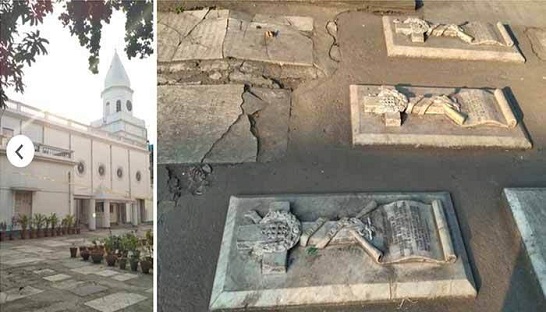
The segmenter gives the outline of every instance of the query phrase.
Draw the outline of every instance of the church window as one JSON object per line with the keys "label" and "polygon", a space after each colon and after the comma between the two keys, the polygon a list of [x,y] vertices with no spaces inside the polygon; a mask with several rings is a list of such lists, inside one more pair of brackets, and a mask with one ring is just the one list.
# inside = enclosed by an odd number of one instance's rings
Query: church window
{"label": "church window", "polygon": [[132,111],[132,104],[130,100],[129,99],[126,103],[126,106],[128,111]]}
{"label": "church window", "polygon": [[80,161],[77,166],[77,168],[78,174],[83,175],[85,172],[85,163],[82,161]]}
{"label": "church window", "polygon": [[119,100],[117,100],[116,105],[116,112],[120,112],[121,110],[121,101]]}
{"label": "church window", "polygon": [[101,164],[100,166],[99,164],[98,171],[100,177],[101,175],[101,177],[105,175],[105,171],[106,171],[105,165]]}
{"label": "church window", "polygon": [[119,167],[116,172],[117,176],[117,177],[121,179],[123,176],[123,169],[120,167]]}

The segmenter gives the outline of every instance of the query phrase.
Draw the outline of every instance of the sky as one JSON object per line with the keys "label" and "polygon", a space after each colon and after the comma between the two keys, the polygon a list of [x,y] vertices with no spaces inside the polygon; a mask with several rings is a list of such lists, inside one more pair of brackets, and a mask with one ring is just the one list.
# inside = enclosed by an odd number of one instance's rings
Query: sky
{"label": "sky", "polygon": [[[156,53],[144,59],[132,58],[129,62],[124,50],[125,16],[122,12],[114,11],[109,25],[103,23],[100,53],[99,57],[100,61],[98,74],[92,74],[89,70],[88,58],[89,54],[88,50],[79,45],[77,37],[71,36],[68,28],[63,28],[62,24],[58,17],[62,9],[59,4],[55,4],[53,13],[47,17],[39,28],[42,37],[48,39],[49,43],[46,47],[48,54],[38,56],[31,67],[25,66],[23,81],[25,85],[24,94],[16,93],[13,88],[5,90],[9,98],[57,115],[87,124],[102,118],[102,104],[101,93],[103,89],[105,77],[116,48],[130,80],[133,91],[133,116],[145,120],[150,143],[156,145]],[[23,34],[26,29],[19,26],[19,33]]]}

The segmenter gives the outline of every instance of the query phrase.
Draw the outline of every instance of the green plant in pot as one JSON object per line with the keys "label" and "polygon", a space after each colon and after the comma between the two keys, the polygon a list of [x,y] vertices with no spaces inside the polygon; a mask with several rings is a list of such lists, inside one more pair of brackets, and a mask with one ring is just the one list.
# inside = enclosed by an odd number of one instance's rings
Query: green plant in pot
{"label": "green plant in pot", "polygon": [[33,218],[36,231],[36,237],[39,238],[43,237],[44,236],[43,231],[42,229],[45,223],[46,216],[42,214],[36,213]]}
{"label": "green plant in pot", "polygon": [[144,242],[144,246],[146,254],[140,262],[141,269],[144,274],[148,274],[150,269],[153,268],[153,257],[152,259],[153,251],[153,235],[151,230],[147,230],[146,233]]}
{"label": "green plant in pot", "polygon": [[11,223],[8,227],[8,236],[9,240],[13,240],[14,238],[14,230],[18,223],[18,218],[15,216],[14,215],[11,219]]}
{"label": "green plant in pot", "polygon": [[34,222],[32,216],[29,216],[28,219],[28,224],[29,229],[28,231],[30,240],[31,239],[35,238],[35,231]]}
{"label": "green plant in pot", "polygon": [[70,235],[71,234],[73,234],[73,229],[74,217],[71,215],[67,215],[66,218],[66,233]]}
{"label": "green plant in pot", "polygon": [[100,242],[96,239],[97,240],[93,240],[93,247],[90,251],[90,255],[92,259],[93,263],[98,264],[102,262],[104,255],[104,250],[100,244]]}
{"label": "green plant in pot", "polygon": [[51,235],[52,237],[57,235],[58,233],[58,228],[56,228],[58,223],[58,218],[55,212],[50,215],[51,231]]}
{"label": "green plant in pot", "polygon": [[51,223],[51,218],[44,215],[44,227],[43,231],[44,237],[48,237],[50,233],[49,231],[49,227]]}
{"label": "green plant in pot", "polygon": [[61,220],[60,227],[60,235],[64,235],[66,234],[66,230],[67,220],[66,216]]}
{"label": "green plant in pot", "polygon": [[138,265],[138,263],[140,259],[140,251],[138,250],[139,244],[139,240],[137,236],[133,233],[127,233],[124,237],[125,247],[128,252],[129,263],[132,271],[137,271]]}
{"label": "green plant in pot", "polygon": [[3,221],[1,222],[0,223],[0,241],[4,241],[5,239],[6,232],[7,226],[7,222]]}
{"label": "green plant in pot", "polygon": [[73,243],[71,247],[70,248],[70,254],[71,258],[76,258],[77,256],[77,248],[74,243]]}
{"label": "green plant in pot", "polygon": [[79,247],[80,256],[82,257],[83,261],[88,261],[90,255],[89,248],[87,246],[83,245]]}
{"label": "green plant in pot", "polygon": [[104,245],[106,253],[106,259],[105,257],[108,266],[115,266],[115,264],[117,259],[116,252],[116,236],[111,235],[104,240]]}
{"label": "green plant in pot", "polygon": [[27,230],[29,223],[29,218],[27,215],[23,215],[19,214],[18,221],[17,223],[19,223],[21,227],[21,239],[26,239],[28,236]]}

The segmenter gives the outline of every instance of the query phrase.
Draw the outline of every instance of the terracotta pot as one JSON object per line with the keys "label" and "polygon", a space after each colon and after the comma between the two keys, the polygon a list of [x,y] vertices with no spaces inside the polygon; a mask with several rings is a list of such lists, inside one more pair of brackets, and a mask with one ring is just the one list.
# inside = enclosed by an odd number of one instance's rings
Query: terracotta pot
{"label": "terracotta pot", "polygon": [[132,260],[132,259],[128,262],[130,262],[131,271],[136,272],[138,269],[138,260]]}
{"label": "terracotta pot", "polygon": [[29,230],[29,234],[30,238],[31,239],[35,238],[35,230]]}
{"label": "terracotta pot", "polygon": [[120,258],[119,261],[119,266],[121,270],[125,270],[126,269],[127,259],[128,258]]}
{"label": "terracotta pot", "polygon": [[153,262],[151,262],[148,260],[142,260],[140,263],[141,271],[145,274],[149,274],[149,270],[152,268]]}
{"label": "terracotta pot", "polygon": [[4,241],[5,239],[5,232],[0,232],[0,241]]}
{"label": "terracotta pot", "polygon": [[26,239],[28,235],[27,230],[22,230],[20,231],[21,239]]}
{"label": "terracotta pot", "polygon": [[82,250],[80,250],[80,256],[82,257],[83,261],[88,261],[90,254],[88,250],[86,249]]}
{"label": "terracotta pot", "polygon": [[107,256],[105,257],[107,264],[107,265],[112,267],[115,266],[116,261],[117,259],[116,255],[112,254],[107,254]]}
{"label": "terracotta pot", "polygon": [[71,258],[76,258],[77,254],[77,248],[75,247],[70,247],[70,252]]}
{"label": "terracotta pot", "polygon": [[49,237],[49,228],[48,230],[47,228],[43,230],[44,237]]}
{"label": "terracotta pot", "polygon": [[37,238],[40,238],[44,237],[44,231],[42,229],[38,229],[40,230],[37,230]]}
{"label": "terracotta pot", "polygon": [[90,255],[92,259],[93,263],[98,264],[100,264],[102,262],[103,258],[103,253],[95,250],[90,253]]}

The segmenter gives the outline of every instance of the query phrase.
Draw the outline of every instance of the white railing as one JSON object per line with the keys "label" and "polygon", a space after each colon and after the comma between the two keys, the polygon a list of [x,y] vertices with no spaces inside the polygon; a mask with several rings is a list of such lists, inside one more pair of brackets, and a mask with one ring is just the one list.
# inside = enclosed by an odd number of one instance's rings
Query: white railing
{"label": "white railing", "polygon": [[60,148],[46,145],[37,143],[33,143],[35,144],[35,152],[47,155],[66,158],[68,159],[72,159],[72,155],[73,151]]}

